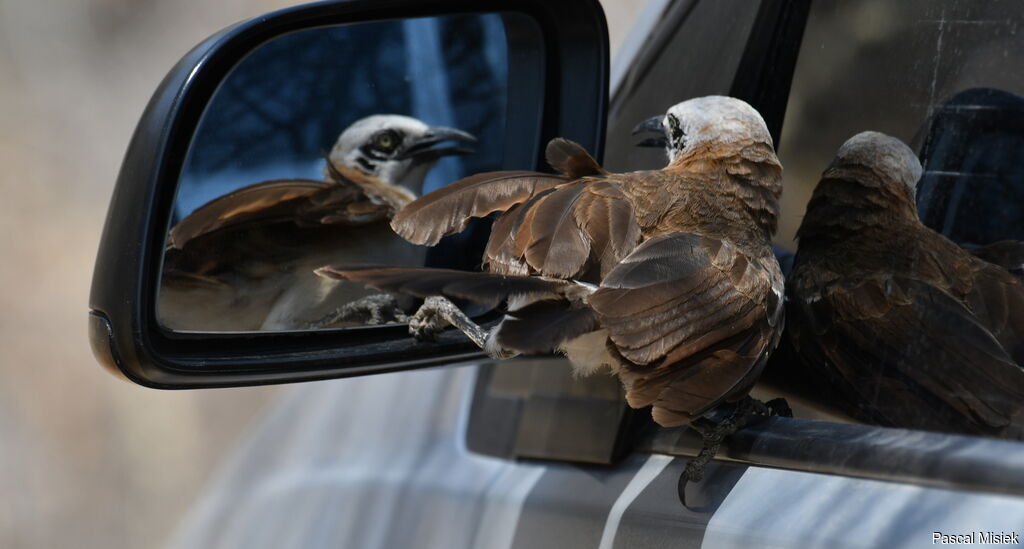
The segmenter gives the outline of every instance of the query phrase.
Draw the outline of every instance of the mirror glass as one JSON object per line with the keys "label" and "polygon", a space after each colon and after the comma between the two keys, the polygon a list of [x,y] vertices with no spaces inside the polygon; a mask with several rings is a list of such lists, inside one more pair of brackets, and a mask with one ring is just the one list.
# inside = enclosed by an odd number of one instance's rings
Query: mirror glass
{"label": "mirror glass", "polygon": [[234,331],[331,329],[402,321],[402,310],[411,306],[351,283],[316,276],[317,266],[345,264],[423,265],[429,261],[427,249],[407,243],[391,231],[389,220],[406,202],[472,173],[505,168],[510,63],[508,57],[509,22],[517,17],[500,14],[467,14],[314,28],[284,35],[262,44],[235,66],[216,90],[197,127],[182,171],[167,235],[157,306],[158,321],[174,331]]}

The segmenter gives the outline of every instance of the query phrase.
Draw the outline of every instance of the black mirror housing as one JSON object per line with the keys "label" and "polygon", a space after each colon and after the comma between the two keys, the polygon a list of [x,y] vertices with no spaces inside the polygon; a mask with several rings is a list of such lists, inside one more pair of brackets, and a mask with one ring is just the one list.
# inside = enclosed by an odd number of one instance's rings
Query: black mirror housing
{"label": "black mirror housing", "polygon": [[603,148],[608,81],[608,42],[605,18],[597,0],[494,0],[485,5],[457,0],[357,0],[321,2],[286,9],[234,25],[205,40],[182,58],[161,83],[146,108],[128,147],[110,204],[95,267],[89,306],[90,340],[97,359],[111,371],[141,385],[164,389],[239,386],[336,378],[486,359],[481,350],[459,334],[446,332],[432,345],[416,343],[401,325],[325,331],[219,333],[173,332],[161,326],[156,317],[156,295],[166,234],[179,177],[193,135],[207,104],[229,71],[255,47],[287,33],[321,26],[477,12],[506,13],[530,19],[542,38],[538,43],[533,34],[517,33],[514,25],[506,23],[509,63],[534,63],[536,76],[509,88],[510,97],[529,93],[540,112],[518,112],[510,100],[505,158],[519,169],[544,169],[543,150],[548,139],[560,136],[576,140],[600,159]]}

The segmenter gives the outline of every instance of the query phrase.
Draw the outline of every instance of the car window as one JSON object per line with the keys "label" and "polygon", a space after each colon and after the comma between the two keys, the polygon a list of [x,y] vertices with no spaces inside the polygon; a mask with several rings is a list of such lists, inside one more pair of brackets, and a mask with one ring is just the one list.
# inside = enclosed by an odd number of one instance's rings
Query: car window
{"label": "car window", "polygon": [[[903,2],[826,0],[813,2],[794,75],[779,152],[786,171],[782,221],[776,240],[792,247],[802,212],[819,177],[842,143],[860,131],[875,130],[900,138],[921,154],[926,142],[948,139],[949,128],[935,119],[970,110],[995,110],[1013,118],[1018,134],[1004,139],[1019,140],[1024,132],[1022,113],[1024,86],[1024,34],[1020,33],[1022,20],[1018,2],[907,1]],[[986,224],[990,235],[969,232],[975,240],[1023,237],[1020,210],[1004,202],[998,206],[1016,212],[1015,223]],[[948,168],[949,159],[935,156],[954,152],[930,147],[931,158],[922,158],[936,172],[962,171]],[[1021,203],[1024,182],[1000,188]],[[950,147],[968,150],[977,146],[966,134]],[[1020,170],[1018,161],[989,166],[996,171]],[[925,174],[925,186],[930,188],[941,173]],[[932,203],[926,203],[920,209],[930,211]],[[939,230],[947,226],[936,220]]]}
{"label": "car window", "polygon": [[[793,80],[778,152],[785,168],[781,223],[775,242],[796,251],[798,230],[816,185],[844,142],[862,131],[879,131],[907,143],[924,168],[915,189],[917,213],[927,226],[945,235],[964,250],[1013,273],[1013,243],[986,255],[977,247],[1024,238],[1024,171],[1019,160],[1024,152],[1024,52],[1021,3],[917,0],[903,2],[818,0],[812,4]],[[820,341],[817,354],[789,375],[819,375],[824,370],[849,368],[845,375],[831,378],[823,398],[843,401],[843,409],[869,423],[1018,438],[1021,434],[991,425],[1007,422],[1019,404],[1012,402],[1024,389],[1020,376],[1021,304],[1012,280],[942,247],[926,256],[913,252],[923,237],[915,236],[900,253],[879,253],[872,267],[863,262],[833,275],[835,285],[845,284],[851,304],[842,316],[818,303],[806,307],[821,316],[813,321]],[[867,321],[848,312],[869,309],[868,279],[887,280],[879,285],[884,301]],[[885,398],[902,403],[901,420],[875,413]],[[929,269],[941,272],[948,284],[909,276]],[[905,419],[911,413],[930,417],[920,420]],[[963,422],[989,425],[984,429],[965,426]],[[845,329],[847,336],[828,339]]]}

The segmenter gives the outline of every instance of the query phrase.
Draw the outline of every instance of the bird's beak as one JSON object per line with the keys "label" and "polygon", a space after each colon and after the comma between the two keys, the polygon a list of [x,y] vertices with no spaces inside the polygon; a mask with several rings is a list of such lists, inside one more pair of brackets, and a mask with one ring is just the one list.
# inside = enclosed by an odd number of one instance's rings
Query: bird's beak
{"label": "bird's beak", "polygon": [[433,161],[447,155],[466,155],[475,153],[473,149],[458,146],[440,147],[431,148],[436,144],[447,141],[455,141],[467,143],[477,143],[477,138],[471,134],[457,129],[444,127],[432,127],[426,133],[409,144],[404,152],[397,157],[398,160],[413,159],[418,163]]}
{"label": "bird's beak", "polygon": [[636,135],[643,132],[656,132],[658,135],[654,137],[650,137],[640,142],[635,146],[644,147],[654,147],[665,148],[669,144],[665,134],[663,122],[664,115],[658,115],[645,120],[633,128],[632,135]]}

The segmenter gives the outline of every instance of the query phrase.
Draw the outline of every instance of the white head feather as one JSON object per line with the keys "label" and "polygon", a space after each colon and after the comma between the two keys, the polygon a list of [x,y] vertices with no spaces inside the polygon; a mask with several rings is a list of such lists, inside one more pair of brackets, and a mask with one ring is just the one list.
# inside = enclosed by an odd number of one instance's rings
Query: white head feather
{"label": "white head feather", "polygon": [[434,128],[415,118],[394,114],[381,114],[365,117],[353,123],[340,135],[329,156],[330,161],[336,166],[343,166],[358,170],[387,184],[405,187],[417,194],[421,191],[423,179],[438,158],[407,156],[408,148],[434,136],[436,131],[444,131],[450,136],[454,132],[469,136],[461,141],[471,141],[473,136],[445,128]]}
{"label": "white head feather", "polygon": [[688,153],[709,146],[718,147],[732,145],[742,146],[752,143],[762,143],[772,146],[773,142],[769,131],[761,115],[747,103],[739,99],[723,96],[708,96],[692,99],[679,103],[669,108],[663,120],[665,135],[668,141],[667,148],[670,162]]}

